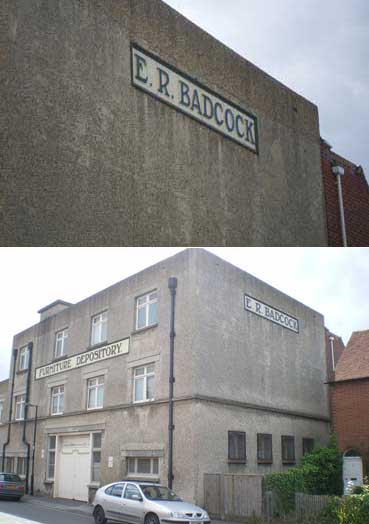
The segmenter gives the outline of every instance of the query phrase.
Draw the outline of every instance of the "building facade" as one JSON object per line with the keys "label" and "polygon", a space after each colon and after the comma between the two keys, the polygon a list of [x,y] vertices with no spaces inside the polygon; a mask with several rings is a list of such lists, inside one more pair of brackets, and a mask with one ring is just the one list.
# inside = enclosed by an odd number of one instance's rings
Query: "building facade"
{"label": "building facade", "polygon": [[[330,424],[326,378],[324,321],[321,315],[261,281],[204,250],[188,249],[76,304],[58,301],[40,310],[40,323],[16,335],[8,389],[10,424],[3,424],[0,433],[3,458],[9,468],[26,467],[32,445],[36,405],[38,413],[34,477],[34,490],[54,496],[87,500],[100,485],[126,477],[168,482],[169,433],[168,426],[171,296],[167,279],[176,277],[174,357],[173,488],[183,496],[202,504],[204,473],[264,474],[293,466],[315,444],[327,444]],[[29,482],[32,476],[31,462],[28,471]]]}
{"label": "building facade", "polygon": [[1,5],[3,65],[7,79],[0,98],[0,116],[4,133],[2,186],[0,192],[0,241],[2,245],[140,245],[218,245],[327,246],[323,188],[321,173],[318,111],[316,106],[280,83],[197,27],[160,0],[2,0]]}
{"label": "building facade", "polygon": [[369,185],[362,168],[358,166],[334,152],[331,147],[326,141],[322,140],[321,145],[322,168],[324,189],[328,239],[328,245],[335,247],[344,246],[342,226],[342,220],[340,210],[339,181],[337,176],[333,172],[333,167],[342,167],[342,172],[341,181],[344,222],[347,241],[347,246],[358,247],[365,247],[369,246]]}
{"label": "building facade", "polygon": [[339,447],[344,456],[344,485],[346,490],[350,482],[362,484],[363,476],[369,474],[369,426],[367,414],[367,408],[369,400],[369,330],[353,333],[346,347],[341,356],[336,369],[335,379],[330,383],[332,404],[332,415],[333,429],[337,436]]}

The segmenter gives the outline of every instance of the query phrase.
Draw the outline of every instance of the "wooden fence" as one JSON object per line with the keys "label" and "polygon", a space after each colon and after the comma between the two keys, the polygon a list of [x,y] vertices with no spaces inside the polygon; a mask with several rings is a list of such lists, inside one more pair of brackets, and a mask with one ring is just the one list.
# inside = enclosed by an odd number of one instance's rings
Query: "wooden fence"
{"label": "wooden fence", "polygon": [[240,519],[253,516],[262,517],[262,503],[263,499],[262,486],[262,475],[242,475],[220,474],[204,474],[204,506],[213,518],[224,519]]}
{"label": "wooden fence", "polygon": [[301,493],[295,493],[296,518],[297,522],[301,522],[307,517],[317,515],[324,509],[332,497],[325,495],[312,495]]}

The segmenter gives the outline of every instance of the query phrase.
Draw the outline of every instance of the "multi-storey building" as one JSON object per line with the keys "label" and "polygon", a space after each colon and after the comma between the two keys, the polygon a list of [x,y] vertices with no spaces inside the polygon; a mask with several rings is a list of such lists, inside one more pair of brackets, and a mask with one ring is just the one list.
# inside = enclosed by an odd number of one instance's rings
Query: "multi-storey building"
{"label": "multi-storey building", "polygon": [[[15,336],[8,391],[10,422],[2,426],[0,434],[3,457],[8,466],[23,471],[30,481],[32,476],[31,457],[36,406],[38,413],[34,468],[34,489],[56,496],[86,500],[99,485],[125,477],[173,481],[173,488],[184,496],[202,503],[204,473],[263,473],[282,470],[299,462],[302,455],[316,443],[325,444],[329,433],[329,407],[326,387],[325,332],[322,315],[234,266],[203,250],[188,249],[75,304],[58,301],[40,310],[40,322]],[[170,354],[174,354],[173,381],[170,372]],[[169,415],[172,404],[174,414],[173,425]],[[171,384],[174,389],[173,398],[169,393]]]}

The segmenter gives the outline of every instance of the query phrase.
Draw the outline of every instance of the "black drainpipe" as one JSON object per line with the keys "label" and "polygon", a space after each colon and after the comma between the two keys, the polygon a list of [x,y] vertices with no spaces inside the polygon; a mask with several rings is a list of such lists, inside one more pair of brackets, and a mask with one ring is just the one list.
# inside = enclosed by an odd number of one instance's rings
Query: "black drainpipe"
{"label": "black drainpipe", "polygon": [[175,428],[173,421],[173,392],[175,379],[174,376],[174,345],[175,331],[174,327],[175,319],[175,300],[177,284],[177,278],[172,277],[168,279],[168,287],[170,291],[171,297],[170,324],[170,351],[169,374],[169,421],[168,428],[169,432],[168,455],[168,488],[172,490],[173,472],[173,432]]}
{"label": "black drainpipe", "polygon": [[13,349],[13,365],[12,374],[11,391],[10,400],[9,413],[8,424],[7,441],[3,444],[2,459],[2,471],[6,470],[5,469],[5,451],[10,441],[11,423],[12,419],[13,397],[15,377],[16,364],[17,356],[17,349]]}
{"label": "black drainpipe", "polygon": [[25,491],[27,494],[29,490],[28,486],[29,476],[30,450],[30,443],[26,439],[26,429],[28,410],[29,397],[30,383],[31,372],[32,362],[32,356],[33,344],[31,341],[28,345],[28,353],[29,351],[28,360],[28,367],[26,388],[26,392],[25,407],[23,425],[23,434],[22,439],[27,448],[26,474],[25,485]]}

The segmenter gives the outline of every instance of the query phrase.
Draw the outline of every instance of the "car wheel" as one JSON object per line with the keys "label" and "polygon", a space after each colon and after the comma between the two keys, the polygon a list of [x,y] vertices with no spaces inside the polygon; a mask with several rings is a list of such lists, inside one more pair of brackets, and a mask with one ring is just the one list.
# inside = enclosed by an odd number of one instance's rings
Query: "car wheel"
{"label": "car wheel", "polygon": [[103,508],[99,506],[95,508],[93,516],[94,516],[95,524],[105,524],[107,521],[106,517],[105,519],[105,514]]}
{"label": "car wheel", "polygon": [[160,524],[160,523],[159,519],[157,515],[153,513],[149,513],[145,518],[145,524]]}

